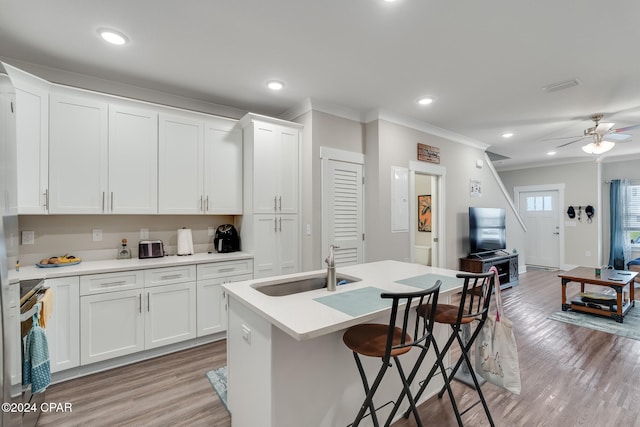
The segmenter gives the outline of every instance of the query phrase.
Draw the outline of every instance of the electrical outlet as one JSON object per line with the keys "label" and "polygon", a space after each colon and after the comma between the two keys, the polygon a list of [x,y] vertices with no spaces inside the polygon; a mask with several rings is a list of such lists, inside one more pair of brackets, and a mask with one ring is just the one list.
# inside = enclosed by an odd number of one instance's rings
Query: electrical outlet
{"label": "electrical outlet", "polygon": [[249,345],[251,342],[251,329],[245,325],[242,325],[242,337]]}
{"label": "electrical outlet", "polygon": [[93,229],[92,232],[92,239],[95,243],[96,242],[102,241],[103,237],[103,234],[102,229]]}
{"label": "electrical outlet", "polygon": [[208,236],[214,236],[214,228],[212,227],[208,227]]}
{"label": "electrical outlet", "polygon": [[585,254],[585,256],[590,257],[591,255],[591,251],[586,251]]}
{"label": "electrical outlet", "polygon": [[141,228],[140,231],[140,239],[143,240],[147,240],[149,237],[149,232],[148,228]]}
{"label": "electrical outlet", "polygon": [[23,231],[22,234],[22,245],[33,245],[34,243],[34,231]]}

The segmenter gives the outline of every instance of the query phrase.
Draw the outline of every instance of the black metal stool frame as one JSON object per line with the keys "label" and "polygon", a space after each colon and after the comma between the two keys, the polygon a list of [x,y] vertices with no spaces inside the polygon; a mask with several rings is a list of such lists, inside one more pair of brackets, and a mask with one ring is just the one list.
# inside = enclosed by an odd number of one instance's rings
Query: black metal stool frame
{"label": "black metal stool frame", "polygon": [[[461,350],[461,356],[448,376],[443,374],[445,384],[438,394],[438,398],[442,398],[447,389],[459,427],[463,425],[461,416],[476,405],[481,402],[491,427],[495,425],[474,370],[468,355],[478,335],[488,316],[491,297],[495,283],[495,276],[493,272],[477,274],[467,273],[460,273],[455,276],[464,279],[464,283],[456,321],[455,324],[451,324],[452,333],[442,350],[438,355],[438,363],[433,366],[415,397],[417,401],[434,375],[438,366],[443,364],[443,360],[454,341],[459,343]],[[473,381],[480,400],[469,407],[460,412],[451,391],[450,384],[464,360],[466,364]],[[469,339],[465,344],[460,335],[463,318],[473,318],[477,323],[476,328]],[[408,418],[411,408],[404,413],[404,417]],[[433,306],[430,315],[434,316]]]}
{"label": "black metal stool frame", "polygon": [[[438,279],[433,287],[422,291],[407,293],[382,293],[381,298],[392,298],[392,306],[384,356],[382,358],[382,365],[371,387],[369,387],[366,375],[357,351],[352,351],[365,389],[366,397],[354,421],[351,425],[356,427],[365,416],[368,408],[375,426],[379,426],[375,408],[373,402],[373,398],[387,370],[391,365],[391,358],[395,362],[403,387],[401,392],[396,402],[384,425],[388,427],[406,395],[411,408],[406,412],[412,412],[419,427],[422,425],[410,388],[411,383],[416,376],[421,364],[427,353],[431,344],[435,344],[435,338],[433,334],[433,317],[421,320],[421,316],[416,315],[413,335],[410,340],[405,340],[410,324],[409,314],[410,316],[412,302],[417,299],[419,306],[428,302],[436,308],[441,283]],[[413,347],[421,348],[421,352],[408,377],[405,374],[397,355],[392,355],[392,350]],[[402,316],[401,342],[394,346],[393,341],[398,311],[401,301],[405,301],[406,307]],[[440,359],[439,361],[443,375],[447,375]]]}

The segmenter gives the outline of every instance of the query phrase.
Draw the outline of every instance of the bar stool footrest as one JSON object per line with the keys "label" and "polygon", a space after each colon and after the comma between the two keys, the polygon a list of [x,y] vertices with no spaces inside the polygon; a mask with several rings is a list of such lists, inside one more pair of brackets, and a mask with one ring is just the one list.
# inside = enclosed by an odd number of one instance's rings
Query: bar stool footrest
{"label": "bar stool footrest", "polygon": [[[395,405],[395,402],[392,400],[389,401],[376,408],[375,409],[376,412],[385,407],[391,404]],[[371,416],[371,414],[372,413],[369,412],[365,413],[361,420]],[[353,426],[353,423],[351,423],[344,427],[349,427]]]}

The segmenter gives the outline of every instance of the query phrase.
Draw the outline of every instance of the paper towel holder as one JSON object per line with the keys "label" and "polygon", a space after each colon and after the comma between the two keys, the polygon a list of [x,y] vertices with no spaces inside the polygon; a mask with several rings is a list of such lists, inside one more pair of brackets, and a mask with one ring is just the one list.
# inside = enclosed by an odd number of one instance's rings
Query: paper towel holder
{"label": "paper towel holder", "polygon": [[177,256],[186,256],[194,254],[193,241],[191,230],[185,227],[181,227],[183,228],[178,230],[177,243]]}

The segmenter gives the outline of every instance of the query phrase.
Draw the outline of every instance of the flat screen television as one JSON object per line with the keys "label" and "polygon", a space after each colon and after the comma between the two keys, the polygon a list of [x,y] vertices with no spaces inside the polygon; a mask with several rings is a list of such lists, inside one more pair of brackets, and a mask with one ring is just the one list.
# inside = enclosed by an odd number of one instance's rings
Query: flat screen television
{"label": "flat screen television", "polygon": [[470,254],[473,255],[490,253],[506,249],[506,236],[505,209],[501,208],[491,208],[469,207],[469,230]]}

